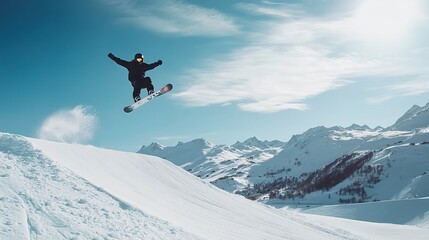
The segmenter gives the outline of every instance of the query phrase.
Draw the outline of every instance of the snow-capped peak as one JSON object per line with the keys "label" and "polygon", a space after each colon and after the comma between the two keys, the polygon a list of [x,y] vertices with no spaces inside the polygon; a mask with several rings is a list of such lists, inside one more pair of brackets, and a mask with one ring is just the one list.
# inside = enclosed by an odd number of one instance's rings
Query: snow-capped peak
{"label": "snow-capped peak", "polygon": [[152,152],[161,151],[166,147],[158,143],[151,143],[150,145],[146,146],[142,146],[142,147],[139,152],[142,151],[148,151]]}
{"label": "snow-capped peak", "polygon": [[345,129],[350,130],[371,130],[371,128],[366,125],[360,126],[362,125],[355,124],[353,124]]}
{"label": "snow-capped peak", "polygon": [[258,147],[259,146],[264,145],[262,141],[261,142],[258,138],[254,137],[252,137],[248,139],[243,142],[244,145],[250,146],[254,146]]}
{"label": "snow-capped peak", "polygon": [[191,144],[200,146],[205,147],[212,147],[215,145],[202,138],[200,138],[198,139],[193,140],[189,143]]}
{"label": "snow-capped peak", "polygon": [[374,131],[382,131],[385,129],[383,127],[379,126],[378,126],[374,128]]}
{"label": "snow-capped peak", "polygon": [[188,142],[178,142],[178,144],[174,147],[190,147],[203,149],[206,148],[213,147],[214,144],[211,143],[202,138],[198,138]]}
{"label": "snow-capped peak", "polygon": [[428,122],[429,116],[429,103],[425,105],[427,106],[422,107],[415,105],[409,109],[406,113],[395,122],[396,123],[387,129],[391,130],[409,131],[417,129],[425,128],[429,126]]}
{"label": "snow-capped peak", "polygon": [[234,144],[231,146],[234,148],[241,150],[252,148],[255,148],[264,149],[268,148],[266,141],[264,142],[255,137],[251,137],[243,142],[238,141]]}

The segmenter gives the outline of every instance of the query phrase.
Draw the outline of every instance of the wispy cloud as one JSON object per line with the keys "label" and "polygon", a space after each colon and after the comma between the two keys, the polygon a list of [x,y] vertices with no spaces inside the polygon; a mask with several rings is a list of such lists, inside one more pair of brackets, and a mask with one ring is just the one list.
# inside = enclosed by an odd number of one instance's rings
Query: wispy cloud
{"label": "wispy cloud", "polygon": [[205,8],[179,0],[136,1],[128,0],[104,0],[108,3],[115,6],[123,13],[123,17],[117,20],[120,22],[132,23],[139,27],[157,32],[187,36],[224,36],[238,33],[239,29],[232,18],[216,10]]}
{"label": "wispy cloud", "polygon": [[300,8],[298,5],[278,3],[268,1],[264,1],[264,5],[252,3],[239,3],[235,4],[236,7],[246,11],[252,14],[261,15],[266,15],[276,17],[280,17],[295,18],[299,16],[304,14],[304,13]]}
{"label": "wispy cloud", "polygon": [[[340,54],[334,50],[333,43],[325,40],[333,35],[336,22],[325,20],[303,18],[300,12],[294,6],[293,11],[285,10],[283,15],[279,12],[282,8],[277,6],[274,12],[267,11],[268,6],[258,9],[256,5],[245,5],[247,11],[254,8],[257,13],[268,13],[280,18],[267,22],[258,23],[257,29],[249,34],[243,47],[230,53],[221,60],[213,60],[205,62],[203,66],[196,69],[191,69],[184,74],[183,79],[194,79],[184,91],[174,95],[192,106],[204,106],[214,104],[236,104],[241,110],[257,112],[274,112],[287,109],[296,109],[303,110],[307,108],[304,100],[352,82],[349,77],[366,68],[373,67],[378,63],[364,60],[350,53]],[[288,5],[282,5],[283,8]]]}
{"label": "wispy cloud", "polygon": [[301,102],[305,99],[349,83],[343,76],[353,72],[353,70],[361,67],[352,56],[346,56],[335,58],[328,58],[325,53],[308,47],[300,46],[285,48],[281,46],[270,45],[268,46],[250,46],[236,51],[229,55],[225,61],[215,61],[207,63],[203,69],[193,69],[186,74],[186,79],[196,79],[187,90],[174,95],[193,106],[204,106],[212,104],[225,104],[236,103],[242,110],[258,112],[273,112],[286,109],[305,109],[306,105]]}
{"label": "wispy cloud", "polygon": [[370,97],[366,99],[368,103],[373,104],[379,104],[387,101],[396,97],[404,97],[415,96],[429,93],[429,75],[424,75],[418,77],[415,79],[392,84],[376,90],[378,95]]}
{"label": "wispy cloud", "polygon": [[91,111],[90,107],[80,105],[71,109],[61,110],[51,115],[45,119],[40,128],[38,132],[39,138],[48,140],[71,143],[83,143],[89,141],[93,136],[97,123],[97,118],[95,114]]}
{"label": "wispy cloud", "polygon": [[403,82],[403,83],[393,85],[389,87],[392,91],[397,92],[403,96],[411,96],[418,95],[426,93],[429,93],[429,76],[420,76],[420,77],[414,80],[408,81]]}
{"label": "wispy cloud", "polygon": [[241,110],[256,112],[275,112],[287,109],[296,109],[303,110],[307,108],[305,100],[323,93],[351,83],[359,76],[369,76],[403,74],[410,74],[416,71],[409,64],[403,65],[404,59],[399,58],[384,58],[366,53],[357,53],[353,47],[354,39],[349,35],[350,31],[349,17],[345,16],[335,19],[311,17],[307,15],[296,5],[281,4],[269,2],[262,4],[241,4],[237,5],[240,9],[267,16],[264,20],[252,22],[251,31],[243,35],[242,47],[229,53],[220,60],[210,60],[203,62],[201,66],[186,71],[182,76],[183,83],[188,83],[184,90],[173,96],[185,102],[190,106],[205,106],[214,104],[223,105],[236,104]]}

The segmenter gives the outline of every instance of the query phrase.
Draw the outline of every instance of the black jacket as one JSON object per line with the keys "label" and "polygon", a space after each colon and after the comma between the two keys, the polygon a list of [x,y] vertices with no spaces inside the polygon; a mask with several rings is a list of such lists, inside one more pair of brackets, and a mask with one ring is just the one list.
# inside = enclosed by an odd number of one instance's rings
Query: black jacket
{"label": "black jacket", "polygon": [[129,62],[121,59],[117,57],[112,54],[111,56],[109,53],[109,57],[118,64],[128,69],[128,78],[130,82],[133,82],[143,78],[145,76],[145,72],[149,70],[151,70],[162,64],[162,61],[158,60],[159,61],[150,64],[144,63],[145,62],[140,63],[136,60],[135,59]]}

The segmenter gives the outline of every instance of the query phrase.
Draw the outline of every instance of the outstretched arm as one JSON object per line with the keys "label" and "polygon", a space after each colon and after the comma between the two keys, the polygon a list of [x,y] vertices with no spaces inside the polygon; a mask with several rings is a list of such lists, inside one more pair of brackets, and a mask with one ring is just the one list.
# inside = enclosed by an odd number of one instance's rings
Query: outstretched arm
{"label": "outstretched arm", "polygon": [[108,57],[114,61],[118,64],[126,68],[128,68],[129,62],[126,61],[119,58],[115,56],[111,53],[110,54],[109,52]]}
{"label": "outstretched arm", "polygon": [[157,60],[159,61],[146,65],[148,66],[148,69],[146,70],[151,70],[161,65],[162,65],[163,62],[161,60]]}

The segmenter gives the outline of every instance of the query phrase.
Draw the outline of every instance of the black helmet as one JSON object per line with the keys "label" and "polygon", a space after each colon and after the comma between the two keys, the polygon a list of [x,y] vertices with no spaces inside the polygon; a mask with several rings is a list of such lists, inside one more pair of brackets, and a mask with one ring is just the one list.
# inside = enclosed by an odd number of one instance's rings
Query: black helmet
{"label": "black helmet", "polygon": [[144,57],[141,53],[137,53],[136,55],[135,53],[135,59],[140,58],[144,58]]}

